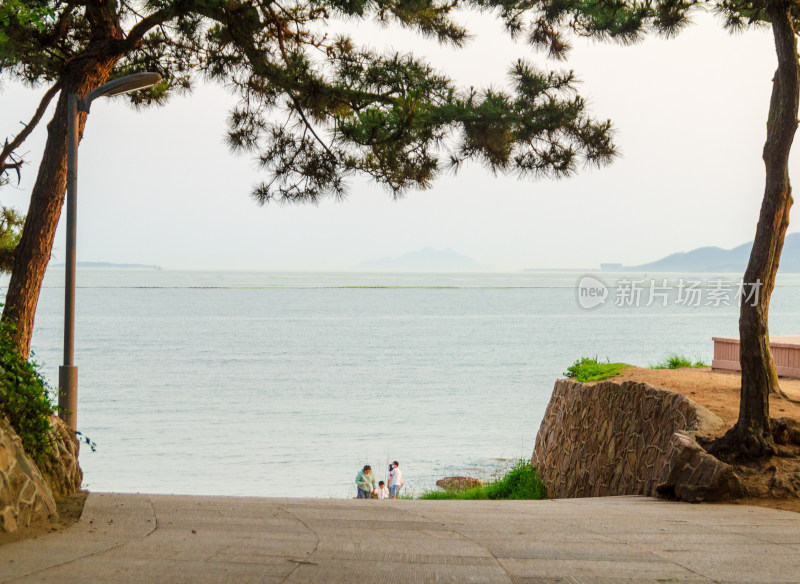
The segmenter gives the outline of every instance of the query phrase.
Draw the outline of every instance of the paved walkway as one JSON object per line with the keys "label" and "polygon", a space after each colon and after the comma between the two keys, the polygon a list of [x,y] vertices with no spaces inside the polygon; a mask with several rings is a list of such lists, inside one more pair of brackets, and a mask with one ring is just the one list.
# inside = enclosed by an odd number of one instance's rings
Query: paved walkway
{"label": "paved walkway", "polygon": [[0,547],[0,582],[77,584],[158,583],[297,583],[390,584],[394,583],[629,584],[676,582],[800,582],[800,514],[754,507],[717,505],[690,505],[633,497],[548,501],[459,502],[455,501],[376,501],[91,494],[80,522],[62,532]]}

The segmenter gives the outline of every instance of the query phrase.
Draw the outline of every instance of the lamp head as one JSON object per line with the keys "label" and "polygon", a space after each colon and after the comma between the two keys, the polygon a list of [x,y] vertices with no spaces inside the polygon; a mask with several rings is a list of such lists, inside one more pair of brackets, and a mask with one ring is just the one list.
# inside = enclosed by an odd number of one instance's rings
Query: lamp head
{"label": "lamp head", "polygon": [[150,87],[158,83],[162,78],[159,73],[149,72],[143,72],[124,76],[105,83],[81,99],[78,105],[78,111],[89,112],[92,101],[100,97],[110,97]]}

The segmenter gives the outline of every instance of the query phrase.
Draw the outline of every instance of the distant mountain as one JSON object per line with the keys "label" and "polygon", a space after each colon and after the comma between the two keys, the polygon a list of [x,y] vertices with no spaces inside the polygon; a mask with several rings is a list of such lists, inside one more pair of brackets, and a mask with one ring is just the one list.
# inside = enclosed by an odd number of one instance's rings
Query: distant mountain
{"label": "distant mountain", "polygon": [[[643,272],[705,272],[709,273],[744,272],[749,258],[752,242],[728,250],[717,247],[706,247],[698,248],[688,252],[672,254],[654,262],[635,266],[620,267],[616,264],[611,264],[607,269]],[[787,273],[800,273],[800,232],[790,234],[786,236],[780,262],[780,272]]]}
{"label": "distant mountain", "polygon": [[486,268],[472,258],[458,253],[450,249],[438,250],[428,247],[421,250],[409,252],[395,258],[384,258],[372,260],[362,263],[359,268],[365,270],[388,271],[457,271],[480,270]]}
{"label": "distant mountain", "polygon": [[[151,264],[133,264],[104,262],[95,262],[79,261],[75,263],[77,268],[93,268],[116,269],[149,269],[160,270],[163,269],[159,266]],[[66,264],[63,263],[55,265],[55,267],[64,268]]]}

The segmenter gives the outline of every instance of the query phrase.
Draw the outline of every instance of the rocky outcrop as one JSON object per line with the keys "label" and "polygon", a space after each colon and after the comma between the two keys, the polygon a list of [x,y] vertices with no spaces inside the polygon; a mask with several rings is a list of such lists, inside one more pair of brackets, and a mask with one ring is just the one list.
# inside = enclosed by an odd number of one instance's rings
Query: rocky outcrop
{"label": "rocky outcrop", "polygon": [[31,522],[56,516],[57,511],[55,502],[49,488],[37,467],[26,455],[20,439],[5,418],[0,417],[0,532],[11,532],[20,527],[27,527]]}
{"label": "rocky outcrop", "polygon": [[740,497],[745,494],[742,483],[732,467],[709,454],[688,434],[678,431],[672,435],[673,454],[662,482],[656,485],[656,492],[662,496],[690,502],[716,501]]}
{"label": "rocky outcrop", "polygon": [[437,481],[436,480],[436,485],[446,490],[463,490],[474,487],[483,486],[484,482],[479,479],[461,476],[455,476],[451,477],[446,477]]}
{"label": "rocky outcrop", "polygon": [[681,394],[630,381],[620,384],[610,381],[593,384],[586,384],[558,379],[538,434],[532,460],[545,484],[549,498],[560,498],[621,495],[668,496],[688,501],[719,500],[739,496],[742,492],[741,483],[731,467],[706,453],[694,439],[721,426],[722,421],[712,413]]}
{"label": "rocky outcrop", "polygon": [[54,498],[59,499],[78,492],[81,486],[83,475],[78,462],[79,444],[74,432],[58,417],[54,415],[50,419],[52,428],[49,434],[52,451],[39,464],[39,468],[43,476],[50,487]]}

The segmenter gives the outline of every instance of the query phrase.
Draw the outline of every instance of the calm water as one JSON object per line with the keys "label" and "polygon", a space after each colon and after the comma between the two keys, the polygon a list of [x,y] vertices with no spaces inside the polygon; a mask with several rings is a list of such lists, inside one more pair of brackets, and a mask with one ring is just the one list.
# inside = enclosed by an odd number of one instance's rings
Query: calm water
{"label": "calm water", "polygon": [[[415,492],[432,486],[437,478],[455,473],[488,476],[504,459],[529,458],[554,380],[580,355],[647,365],[674,350],[710,361],[713,336],[737,334],[737,307],[683,307],[670,298],[669,306],[616,307],[613,299],[592,311],[578,307],[576,284],[582,274],[569,272],[465,275],[215,273],[83,269],[78,276],[76,361],[80,369],[79,428],[99,445],[96,453],[85,448],[80,457],[87,486],[96,491],[283,496],[353,496],[353,478],[362,464],[371,463],[381,479],[387,460],[399,459],[408,487]],[[37,315],[33,349],[46,377],[56,381],[62,343],[63,269],[49,270]],[[770,321],[773,334],[800,333],[800,275],[788,275],[774,294]],[[602,274],[610,284],[623,275]]]}

